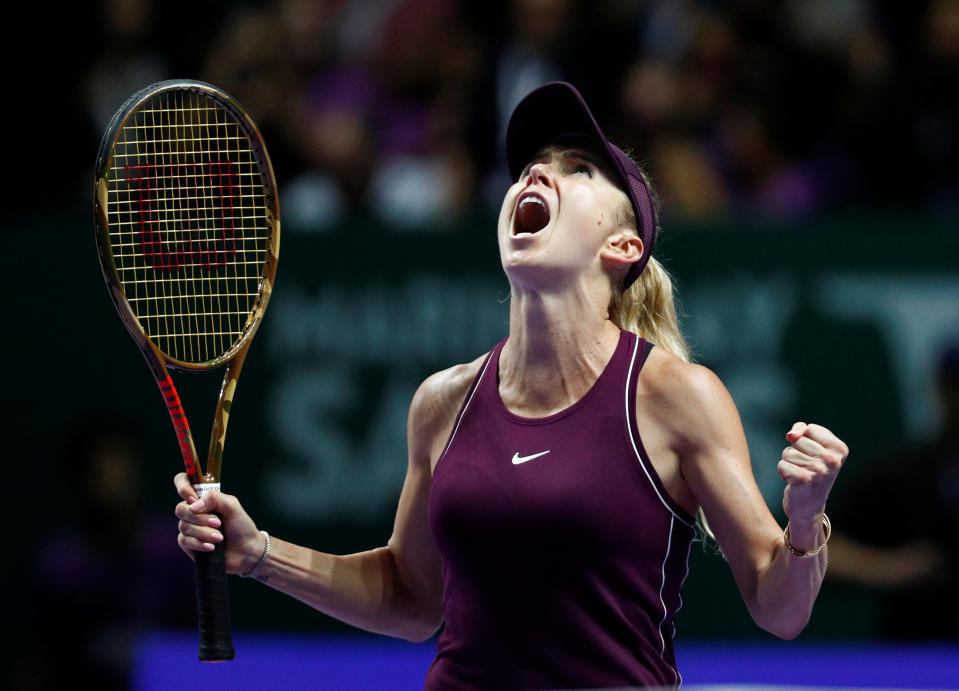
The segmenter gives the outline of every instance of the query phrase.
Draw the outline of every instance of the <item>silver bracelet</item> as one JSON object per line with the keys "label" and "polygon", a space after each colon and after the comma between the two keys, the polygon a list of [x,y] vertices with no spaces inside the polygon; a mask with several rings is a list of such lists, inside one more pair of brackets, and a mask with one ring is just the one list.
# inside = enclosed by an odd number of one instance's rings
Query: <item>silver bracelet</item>
{"label": "silver bracelet", "polygon": [[259,531],[263,534],[266,540],[265,547],[262,555],[255,567],[247,574],[238,574],[242,577],[247,578],[255,577],[258,572],[266,560],[271,548],[271,541],[270,536],[266,530]]}

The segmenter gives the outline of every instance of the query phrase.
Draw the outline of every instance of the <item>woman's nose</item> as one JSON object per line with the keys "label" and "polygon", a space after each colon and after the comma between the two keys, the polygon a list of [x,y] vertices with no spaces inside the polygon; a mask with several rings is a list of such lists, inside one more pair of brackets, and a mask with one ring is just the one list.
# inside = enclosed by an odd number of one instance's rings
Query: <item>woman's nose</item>
{"label": "woman's nose", "polygon": [[532,183],[537,184],[542,184],[552,187],[552,179],[550,175],[551,166],[545,162],[539,162],[532,165],[529,170],[529,176]]}

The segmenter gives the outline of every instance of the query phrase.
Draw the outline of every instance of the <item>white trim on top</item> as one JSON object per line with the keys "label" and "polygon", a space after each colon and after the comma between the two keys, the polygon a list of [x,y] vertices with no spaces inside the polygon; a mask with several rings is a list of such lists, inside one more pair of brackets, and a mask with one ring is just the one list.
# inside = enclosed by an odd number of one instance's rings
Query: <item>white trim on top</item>
{"label": "white trim on top", "polygon": [[[665,553],[661,566],[661,583],[659,591],[659,597],[663,610],[663,615],[657,627],[661,643],[661,657],[665,660],[665,639],[663,629],[665,623],[668,616],[668,609],[663,596],[666,580],[666,566],[671,552],[674,521],[671,517]],[[672,670],[678,681],[679,676],[677,668],[671,667]]]}
{"label": "white trim on top", "polygon": [[451,446],[462,421],[470,405],[472,400],[479,388],[489,364],[494,360],[494,353],[490,353],[482,370],[476,380],[475,385],[458,418],[455,426],[446,445],[437,462],[437,467],[443,459]]}
{"label": "white trim on top", "polygon": [[639,464],[647,478],[652,489],[661,503],[670,513],[674,517],[686,525],[692,528],[695,524],[687,521],[674,510],[665,499],[660,492],[656,484],[652,478],[643,460],[634,437],[630,423],[630,383],[632,380],[632,372],[634,367],[639,344],[641,339],[637,337],[634,345],[634,349],[629,365],[625,389],[625,420],[629,439]]}

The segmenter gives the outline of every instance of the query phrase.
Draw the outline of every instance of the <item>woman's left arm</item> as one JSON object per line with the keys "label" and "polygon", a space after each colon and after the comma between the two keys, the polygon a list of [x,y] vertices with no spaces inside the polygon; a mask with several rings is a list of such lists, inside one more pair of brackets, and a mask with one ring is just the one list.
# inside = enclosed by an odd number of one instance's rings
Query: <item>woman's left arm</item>
{"label": "woman's left arm", "polygon": [[[789,523],[789,543],[765,503],[754,478],[742,424],[733,400],[717,377],[709,369],[683,363],[681,372],[673,371],[669,408],[676,411],[671,420],[681,475],[701,506],[732,570],[749,611],[756,624],[780,638],[795,638],[807,624],[826,570],[827,550],[818,548],[826,542],[823,519],[827,497],[849,452],[847,446],[824,426],[797,422],[785,436],[790,445],[784,449],[777,469],[786,483],[783,504]],[[796,553],[812,553],[816,555],[800,556]]]}
{"label": "woman's left arm", "polygon": [[[779,475],[787,482],[782,503],[788,520],[788,534],[784,534],[776,556],[760,574],[756,596],[756,608],[759,615],[769,617],[769,624],[757,623],[783,638],[792,638],[799,634],[807,622],[827,567],[826,529],[828,524],[825,518],[826,501],[837,475],[850,451],[845,443],[823,426],[797,422],[787,434],[788,445],[783,451],[778,466]],[[790,617],[789,606],[795,607],[804,617]],[[796,593],[791,602],[790,593]]]}

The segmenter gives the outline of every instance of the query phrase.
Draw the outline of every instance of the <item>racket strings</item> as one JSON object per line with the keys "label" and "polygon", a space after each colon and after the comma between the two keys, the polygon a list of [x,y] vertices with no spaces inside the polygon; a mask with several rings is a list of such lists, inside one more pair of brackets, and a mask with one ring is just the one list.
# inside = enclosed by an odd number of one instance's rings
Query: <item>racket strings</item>
{"label": "racket strings", "polygon": [[114,163],[109,176],[107,211],[114,262],[128,302],[150,339],[167,355],[186,362],[205,363],[229,351],[250,324],[260,292],[272,230],[267,195],[258,159],[242,126],[229,110],[202,93],[186,90],[160,92],[134,113],[122,129],[114,148]]}

